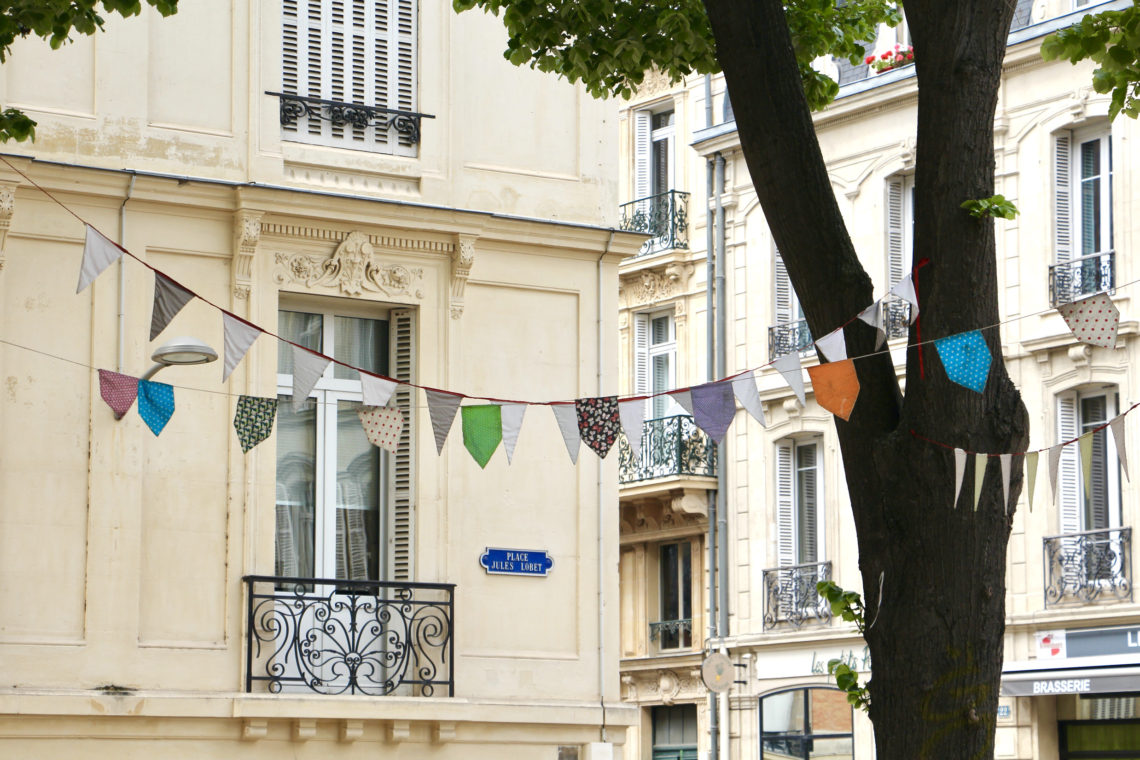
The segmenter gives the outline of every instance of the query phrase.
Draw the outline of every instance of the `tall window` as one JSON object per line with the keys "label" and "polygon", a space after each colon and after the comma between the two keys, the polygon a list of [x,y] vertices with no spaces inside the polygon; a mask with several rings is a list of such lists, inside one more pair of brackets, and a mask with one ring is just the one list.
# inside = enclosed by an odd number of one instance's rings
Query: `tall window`
{"label": "tall window", "polygon": [[761,760],[818,760],[824,758],[831,760],[853,760],[853,732],[852,710],[843,692],[832,688],[819,687],[779,692],[760,699]]}
{"label": "tall window", "polygon": [[913,260],[914,221],[914,175],[902,175],[889,178],[887,182],[887,221],[887,288],[893,287],[907,274],[907,264]]}
{"label": "tall window", "polygon": [[[399,391],[395,403],[405,409],[405,427],[400,453],[393,456],[369,444],[357,415],[363,397],[358,373],[333,363],[298,412],[292,408],[292,352],[281,349],[278,358],[278,409],[275,570],[278,576],[359,580],[407,579],[409,574],[411,490],[409,401],[407,391]],[[411,360],[411,312],[394,312],[386,319],[342,315],[332,311],[284,311],[279,312],[279,334],[284,338],[370,372],[409,379]]]}
{"label": "tall window", "polygon": [[690,648],[692,644],[692,544],[688,541],[661,545],[659,562],[660,572],[660,621],[663,625],[659,633],[660,649]]}
{"label": "tall window", "polygon": [[[634,392],[640,394],[661,393],[676,388],[676,327],[672,311],[634,314]],[[667,395],[654,396],[650,403],[648,413],[651,419],[680,414],[683,410]]]}
{"label": "tall window", "polygon": [[821,562],[824,556],[822,536],[822,480],[820,446],[818,439],[784,441],[777,444],[777,471],[776,475],[777,503],[778,558],[781,566],[799,565]]}
{"label": "tall window", "polygon": [[1112,140],[1106,128],[1070,132],[1066,130],[1055,135],[1054,152],[1055,260],[1052,283],[1054,304],[1065,303],[1089,294],[1113,289],[1115,277],[1112,204]]}
{"label": "tall window", "polygon": [[674,156],[675,112],[671,109],[656,112],[645,110],[635,112],[635,142],[634,151],[635,157],[634,192],[635,200],[662,194],[674,188]]}
{"label": "tall window", "polygon": [[653,760],[697,760],[698,731],[696,705],[659,706],[653,708],[653,745],[652,756]]}
{"label": "tall window", "polygon": [[[334,102],[408,111],[416,111],[416,88],[417,0],[282,0],[282,93]],[[301,142],[414,156],[417,147],[409,133],[397,131],[395,124],[358,126],[341,111],[342,118],[333,118],[337,112],[319,108],[327,118],[304,116],[283,125],[284,138]]]}
{"label": "tall window", "polygon": [[[1113,437],[1106,428],[1093,433],[1090,479],[1086,486],[1078,445],[1065,446],[1058,472],[1060,532],[1067,533],[1120,527],[1120,469]],[[1058,397],[1058,441],[1067,441],[1103,425],[1117,415],[1118,395],[1115,387],[1066,394]]]}

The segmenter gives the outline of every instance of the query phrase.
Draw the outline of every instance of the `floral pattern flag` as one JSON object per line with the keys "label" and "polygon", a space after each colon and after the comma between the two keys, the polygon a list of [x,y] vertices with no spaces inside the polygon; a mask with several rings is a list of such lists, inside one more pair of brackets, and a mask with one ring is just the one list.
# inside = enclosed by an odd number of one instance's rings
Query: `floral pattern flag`
{"label": "floral pattern flag", "polygon": [[238,398],[233,425],[239,439],[243,453],[246,453],[269,436],[272,432],[278,402],[276,398],[255,397],[242,395]]}
{"label": "floral pattern flag", "polygon": [[616,395],[607,397],[576,399],[575,406],[578,418],[578,426],[581,439],[602,458],[606,456],[614,443],[621,427],[619,410]]}

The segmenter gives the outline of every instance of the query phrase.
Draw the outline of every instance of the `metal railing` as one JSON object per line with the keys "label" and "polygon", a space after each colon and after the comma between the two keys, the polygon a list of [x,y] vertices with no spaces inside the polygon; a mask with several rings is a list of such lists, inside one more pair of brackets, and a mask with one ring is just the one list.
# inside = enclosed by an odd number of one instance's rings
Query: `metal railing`
{"label": "metal railing", "polygon": [[1131,529],[1126,527],[1106,530],[1087,531],[1047,537],[1043,540],[1046,607],[1070,604],[1081,604],[1105,600],[1118,601],[1132,601],[1131,566]]}
{"label": "metal railing", "polygon": [[1051,306],[1056,307],[1101,292],[1115,293],[1115,258],[1114,251],[1105,251],[1091,254],[1050,266],[1049,271],[1049,293]]}
{"label": "metal railing", "polygon": [[803,352],[814,349],[813,339],[806,320],[791,321],[770,326],[768,331],[769,345],[769,361],[794,352]]}
{"label": "metal railing", "polygon": [[377,135],[383,135],[392,130],[407,144],[419,144],[421,119],[434,119],[434,115],[410,111],[336,101],[285,93],[267,91],[266,94],[278,97],[280,101],[280,124],[287,127],[296,126],[300,120],[313,120],[326,121],[337,127],[343,127],[363,131],[373,126]]}
{"label": "metal railing", "polygon": [[652,622],[649,625],[651,641],[656,642],[660,640],[659,649],[676,649],[686,647],[691,647],[692,618]]}
{"label": "metal railing", "polygon": [[324,694],[435,696],[436,687],[446,687],[446,696],[454,696],[453,670],[454,654],[453,601],[455,584],[387,582],[264,576],[246,576],[247,614],[246,692],[252,692],[255,684],[264,683],[268,692],[312,692]]}
{"label": "metal railing", "polygon": [[831,608],[829,602],[818,594],[816,583],[831,579],[831,561],[768,569],[763,571],[764,608],[763,629],[768,630],[784,622],[797,628],[810,620],[825,624],[831,620]]}
{"label": "metal railing", "polygon": [[649,234],[654,236],[644,244],[637,255],[644,255],[671,249],[684,249],[688,247],[688,208],[689,193],[673,190],[632,201],[621,205],[621,229]]}
{"label": "metal railing", "polygon": [[619,484],[625,484],[657,478],[673,476],[716,476],[716,448],[706,434],[697,427],[692,417],[687,414],[644,421],[639,456],[636,460],[624,435],[619,437]]}
{"label": "metal railing", "polygon": [[884,299],[881,303],[884,319],[884,327],[888,339],[903,338],[907,337],[909,332],[911,308],[910,303],[901,299]]}

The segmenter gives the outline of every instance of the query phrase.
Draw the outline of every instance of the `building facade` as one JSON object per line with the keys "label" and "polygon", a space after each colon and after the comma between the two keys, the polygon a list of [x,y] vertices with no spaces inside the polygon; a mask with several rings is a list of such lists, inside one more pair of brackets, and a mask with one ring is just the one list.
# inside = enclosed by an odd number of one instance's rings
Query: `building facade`
{"label": "building facade", "polygon": [[[502,60],[502,25],[478,13],[456,16],[443,1],[236,0],[183,4],[175,17],[108,18],[106,31],[50,51],[42,41],[21,42],[0,70],[0,102],[22,108],[39,123],[35,144],[9,145],[0,170],[0,366],[7,388],[0,406],[0,751],[4,757],[423,757],[603,758],[617,755],[636,713],[619,696],[617,590],[618,531],[605,506],[616,501],[616,457],[570,460],[550,409],[530,405],[511,464],[499,451],[482,470],[465,451],[459,420],[438,454],[424,391],[400,384],[391,401],[405,423],[394,453],[369,445],[356,415],[367,390],[357,369],[471,397],[549,401],[616,393],[617,263],[639,248],[645,236],[617,230],[616,105]],[[307,398],[293,404],[296,367],[289,347],[262,333],[225,382],[220,363],[165,368],[159,379],[174,386],[177,409],[157,438],[133,410],[117,420],[103,400],[96,368],[140,377],[157,346],[175,335],[191,335],[223,353],[221,310],[345,364],[326,367]],[[78,295],[71,289],[84,247],[84,221],[146,263],[123,257]],[[279,399],[273,435],[245,454],[232,425],[239,395]],[[155,341],[148,340],[155,277],[149,265],[198,294]],[[490,574],[479,560],[490,548],[545,552],[553,562],[544,577]],[[526,140],[504,140],[505,128],[526,130]]]}
{"label": "building facade", "polygon": [[[714,740],[723,759],[873,758],[873,729],[863,713],[850,710],[825,671],[834,657],[867,674],[872,664],[854,628],[836,620],[814,591],[817,580],[832,579],[845,588],[861,590],[852,517],[832,418],[809,394],[803,406],[769,362],[798,351],[806,368],[817,362],[813,342],[751,186],[722,78],[694,77],[676,85],[652,76],[621,114],[624,223],[656,236],[620,268],[622,384],[627,394],[686,387],[715,378],[708,350],[712,330],[708,260],[723,234],[727,376],[755,368],[767,425],[739,409],[721,450],[726,481],[728,628],[722,640],[709,641],[706,536],[715,464],[694,470],[680,460],[664,478],[641,451],[649,477],[623,469],[620,478],[623,697],[643,711],[626,749],[628,758],[706,757]],[[1124,7],[1129,4],[1040,0],[1017,3],[995,123],[996,191],[1015,201],[1021,216],[996,222],[1003,354],[1032,419],[1031,449],[1046,448],[1104,424],[1140,398],[1130,247],[1137,229],[1131,220],[1137,125],[1127,118],[1107,121],[1108,100],[1091,89],[1091,67],[1040,59],[1042,37],[1094,10]],[[1140,516],[1140,494],[1130,482],[1112,436],[1103,429],[1093,437],[1092,468],[1082,473],[1076,445],[1064,449],[1055,503],[1042,463],[1032,510],[1023,489],[1008,550],[1006,655],[996,734],[996,757],[1042,760],[1097,756],[1097,751],[1140,752],[1139,607],[1132,588],[1132,526]],[[911,64],[884,70],[820,60],[841,85],[836,101],[814,118],[836,195],[861,259],[880,297],[910,271],[917,89]],[[1122,312],[1120,338],[1114,350],[1078,344],[1054,307],[1100,291],[1110,293]],[[735,670],[732,687],[718,702],[719,725],[711,740],[709,698],[697,670],[706,652],[725,650]],[[676,451],[705,451],[707,443],[685,411],[662,401],[644,433],[678,430]],[[909,307],[905,301],[886,300],[883,318],[899,377],[904,378]],[[905,27],[883,30],[867,53],[877,56],[909,44]],[[950,507],[954,485],[931,497],[931,508]],[[1139,439],[1131,416],[1124,427],[1129,444]]]}

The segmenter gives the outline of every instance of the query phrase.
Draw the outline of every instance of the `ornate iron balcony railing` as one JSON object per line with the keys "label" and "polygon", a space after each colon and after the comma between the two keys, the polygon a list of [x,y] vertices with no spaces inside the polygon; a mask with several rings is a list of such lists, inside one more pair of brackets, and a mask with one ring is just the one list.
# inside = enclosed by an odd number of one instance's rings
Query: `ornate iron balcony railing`
{"label": "ornate iron balcony railing", "polygon": [[295,126],[300,119],[312,119],[330,122],[335,126],[363,130],[373,126],[377,134],[384,134],[393,130],[409,144],[419,144],[421,119],[434,119],[434,115],[402,110],[335,101],[284,93],[266,91],[280,99],[280,122],[282,126]]}
{"label": "ornate iron balcony railing", "polygon": [[716,448],[706,434],[698,428],[691,416],[680,415],[644,421],[639,457],[635,461],[632,451],[624,435],[619,437],[619,483],[626,484],[650,479],[673,476],[716,476]]}
{"label": "ornate iron balcony railing", "polygon": [[1046,537],[1044,541],[1045,607],[1096,602],[1101,600],[1132,601],[1131,564],[1131,529],[1126,527],[1107,530],[1089,531]]}
{"label": "ornate iron balcony railing", "polygon": [[385,582],[262,576],[246,576],[247,616],[246,692],[252,692],[255,683],[264,683],[268,692],[312,692],[324,694],[435,696],[437,687],[446,687],[446,696],[454,696],[453,670],[454,654],[453,604],[455,584]]}
{"label": "ornate iron balcony railing", "polygon": [[621,205],[621,229],[629,231],[646,233],[654,236],[641,247],[638,256],[671,249],[684,249],[688,247],[688,221],[687,212],[689,193],[672,190],[633,201]]}
{"label": "ornate iron balcony railing", "polygon": [[660,649],[674,649],[691,646],[692,618],[685,619],[651,622],[649,625],[651,641],[656,642],[660,639]]}
{"label": "ornate iron balcony railing", "polygon": [[908,337],[910,322],[910,303],[900,299],[889,299],[881,301],[881,308],[883,309],[884,325],[888,339],[903,338]]}
{"label": "ornate iron balcony railing", "polygon": [[1091,254],[1049,267],[1049,292],[1051,306],[1056,307],[1101,292],[1115,293],[1115,256],[1113,250]]}
{"label": "ornate iron balcony railing", "polygon": [[822,562],[768,569],[763,571],[764,596],[765,604],[763,623],[764,630],[771,629],[781,623],[788,623],[797,628],[810,619],[824,624],[831,620],[831,608],[827,600],[817,593],[816,583],[831,579],[831,561]]}
{"label": "ornate iron balcony railing", "polygon": [[771,361],[782,356],[796,352],[808,351],[813,349],[813,339],[806,320],[799,320],[770,326],[768,334],[769,340],[769,360]]}

